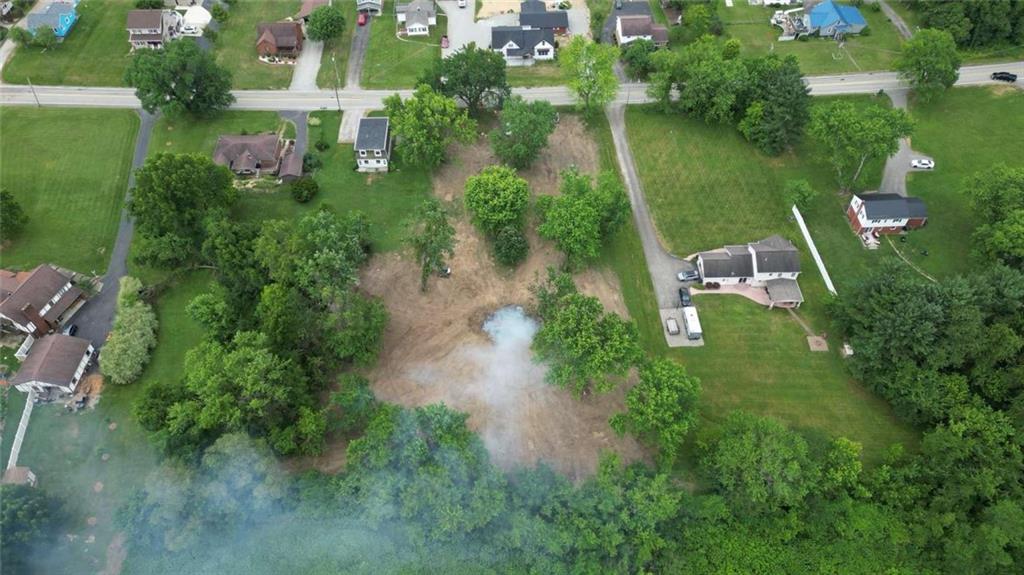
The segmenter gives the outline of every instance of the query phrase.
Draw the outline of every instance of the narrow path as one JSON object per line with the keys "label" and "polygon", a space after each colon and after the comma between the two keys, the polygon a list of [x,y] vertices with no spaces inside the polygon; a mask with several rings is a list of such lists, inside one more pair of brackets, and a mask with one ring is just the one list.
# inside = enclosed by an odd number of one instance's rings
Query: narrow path
{"label": "narrow path", "polygon": [[910,39],[913,34],[908,25],[896,11],[884,0],[876,0],[883,12],[895,27],[904,40]]}
{"label": "narrow path", "polygon": [[293,68],[293,76],[289,87],[289,91],[313,91],[317,90],[317,77],[319,70],[325,43],[317,41],[308,41],[303,44],[303,48]]}
{"label": "narrow path", "polygon": [[279,117],[294,124],[296,128],[295,147],[293,153],[301,157],[305,155],[308,145],[308,113],[300,111],[280,111]]}
{"label": "narrow path", "polygon": [[122,210],[118,231],[108,268],[103,280],[103,289],[90,299],[75,316],[75,322],[79,327],[78,336],[89,339],[98,350],[106,340],[112,325],[120,279],[127,274],[127,261],[134,230],[133,220],[128,215],[127,204],[130,199],[130,193],[135,181],[135,171],[143,166],[148,152],[149,143],[157,117],[139,110],[141,120],[132,163],[132,168],[128,178],[128,191],[125,196],[125,206]]}

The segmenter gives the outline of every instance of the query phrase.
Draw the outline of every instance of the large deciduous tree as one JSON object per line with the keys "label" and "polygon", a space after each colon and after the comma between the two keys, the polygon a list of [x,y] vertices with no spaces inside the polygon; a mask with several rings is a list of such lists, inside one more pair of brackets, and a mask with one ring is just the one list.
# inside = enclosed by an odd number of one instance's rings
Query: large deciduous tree
{"label": "large deciduous tree", "polygon": [[902,78],[909,82],[918,98],[926,102],[934,98],[955,84],[958,78],[961,59],[952,35],[947,31],[931,29],[924,29],[916,32],[913,37],[902,45],[901,53],[896,62],[896,68]]}
{"label": "large deciduous tree", "polygon": [[8,190],[0,190],[0,244],[4,243],[17,235],[28,221],[28,216],[14,197]]}
{"label": "large deciduous tree", "polygon": [[980,223],[974,234],[974,249],[988,260],[1001,262],[1019,269],[1024,269],[1024,168],[1014,168],[1001,164],[973,175],[965,180],[962,193],[971,199],[971,203]]}
{"label": "large deciduous tree", "polygon": [[134,217],[137,230],[143,241],[140,259],[159,265],[175,265],[189,261],[197,255],[205,237],[204,221],[208,218],[220,219],[238,196],[232,184],[233,176],[226,167],[216,165],[207,156],[183,154],[160,153],[147,160],[143,167],[136,172],[136,181],[128,207],[130,214]]}
{"label": "large deciduous tree", "polygon": [[517,176],[515,171],[505,166],[491,166],[484,169],[478,175],[467,178],[464,201],[472,216],[473,221],[481,231],[491,236],[495,235],[504,227],[513,226],[521,230],[529,199],[529,191],[527,181]]}
{"label": "large deciduous tree", "polygon": [[617,47],[593,42],[582,36],[574,36],[567,46],[562,49],[559,55],[560,66],[564,69],[568,78],[568,86],[577,98],[577,108],[588,115],[592,115],[614,99],[618,86],[613,67],[619,56],[619,51]]}
{"label": "large deciduous tree", "polygon": [[834,101],[827,104],[815,106],[812,110],[809,132],[818,143],[835,171],[838,184],[844,190],[849,190],[858,183],[864,167],[869,160],[886,158],[898,151],[900,139],[911,136],[914,123],[905,110],[886,108],[876,104],[859,108],[849,101]]}
{"label": "large deciduous tree", "polygon": [[671,467],[686,436],[696,424],[698,412],[697,403],[700,392],[699,379],[687,375],[683,367],[668,359],[654,359],[640,368],[638,384],[629,390],[626,397],[627,412],[614,415],[609,423],[620,434],[628,431],[650,441],[659,448],[660,461],[666,468]]}
{"label": "large deciduous tree", "polygon": [[385,110],[390,118],[393,132],[400,140],[400,144],[397,148],[403,162],[409,165],[437,168],[445,159],[447,149],[452,143],[459,142],[467,143],[472,141],[475,135],[476,124],[464,110],[459,109],[454,100],[434,90],[426,85],[420,85],[411,98],[403,101],[398,93],[385,99]]}
{"label": "large deciduous tree", "polygon": [[420,79],[420,83],[428,84],[437,91],[449,97],[457,97],[465,103],[471,114],[476,115],[483,107],[498,106],[510,95],[510,88],[507,81],[506,64],[502,55],[492,50],[478,47],[473,42],[445,58],[436,60],[433,66]]}
{"label": "large deciduous tree", "polygon": [[326,42],[338,38],[344,30],[345,24],[345,19],[340,8],[329,5],[322,5],[313,10],[310,15],[306,30],[307,35],[310,40]]}
{"label": "large deciduous tree", "polygon": [[784,58],[771,55],[746,61],[751,81],[749,90],[741,96],[741,101],[749,101],[738,111],[744,115],[738,126],[741,133],[764,153],[771,155],[777,155],[793,147],[802,136],[810,115],[811,99],[796,58],[792,56]]}
{"label": "large deciduous tree", "polygon": [[0,488],[0,499],[2,503],[0,515],[0,551],[3,557],[3,573],[12,573],[33,572],[28,568],[30,558],[34,553],[45,549],[60,537],[58,530],[67,517],[61,501],[42,490],[29,485],[2,484]]}
{"label": "large deciduous tree", "polygon": [[146,111],[152,113],[158,110],[170,115],[184,113],[200,117],[207,117],[229,107],[235,100],[230,91],[232,78],[230,71],[217,65],[212,54],[199,48],[195,41],[170,42],[162,50],[140,50],[135,52],[125,74],[125,81],[136,90],[136,94]]}
{"label": "large deciduous tree", "polygon": [[515,168],[519,169],[528,168],[547,144],[548,138],[555,129],[557,113],[550,103],[542,100],[528,103],[517,95],[507,100],[500,115],[498,125],[490,134],[491,143],[495,153],[503,162]]}
{"label": "large deciduous tree", "polygon": [[446,259],[453,256],[455,244],[455,228],[448,222],[447,213],[438,200],[431,198],[423,202],[418,208],[406,241],[413,249],[415,257],[421,268],[421,291],[426,291],[428,278],[443,269],[446,265]]}
{"label": "large deciduous tree", "polygon": [[575,167],[564,171],[560,196],[543,196],[537,203],[543,221],[537,230],[541,236],[555,242],[566,255],[570,267],[578,268],[593,260],[599,255],[602,244],[625,220],[629,212],[629,202],[618,176],[613,172],[603,172],[598,176],[596,186],[589,175],[581,174]]}

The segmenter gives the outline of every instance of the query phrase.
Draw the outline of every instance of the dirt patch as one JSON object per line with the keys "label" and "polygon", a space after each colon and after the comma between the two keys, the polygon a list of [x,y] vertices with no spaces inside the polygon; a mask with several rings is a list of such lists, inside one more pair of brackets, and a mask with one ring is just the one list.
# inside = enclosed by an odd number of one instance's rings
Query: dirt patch
{"label": "dirt patch", "polygon": [[[463,210],[453,209],[458,243],[451,264],[453,275],[448,279],[432,278],[426,294],[419,291],[419,271],[408,255],[388,253],[373,257],[362,274],[362,289],[385,300],[391,315],[377,366],[368,374],[378,398],[410,407],[440,402],[470,414],[469,426],[477,431],[495,429],[514,430],[501,450],[488,445],[496,464],[506,468],[545,461],[574,480],[594,473],[601,451],[616,450],[627,462],[645,457],[643,450],[631,437],[617,438],[608,425],[608,417],[624,408],[624,391],[576,400],[571,394],[543,383],[544,369],[540,365],[521,374],[530,381],[502,390],[515,411],[496,409],[486,394],[486,383],[479,380],[487,368],[466,355],[491,344],[481,325],[495,310],[511,304],[530,304],[529,286],[545,274],[546,267],[560,265],[563,257],[553,245],[528,232],[531,249],[528,259],[514,271],[495,266],[486,240],[470,224]],[[574,117],[563,119],[546,152],[532,169],[524,173],[534,193],[556,193],[559,172],[573,163],[589,174],[597,169],[597,148]],[[452,161],[434,177],[435,195],[448,201],[461,201],[465,178],[496,162],[483,138],[479,143],[456,150]],[[615,274],[589,269],[574,278],[582,292],[598,297],[605,307],[623,316],[628,315]]]}
{"label": "dirt patch", "polygon": [[93,490],[95,493],[99,493],[103,491],[104,485],[102,482],[96,481],[93,486]]}
{"label": "dirt patch", "polygon": [[108,425],[108,429],[111,431],[113,431],[117,429],[118,424],[116,422],[112,422]]}
{"label": "dirt patch", "polygon": [[108,546],[106,552],[106,563],[103,570],[99,572],[99,575],[119,575],[122,569],[123,563],[127,555],[127,551],[124,546],[125,541],[125,537],[123,533],[117,533]]}
{"label": "dirt patch", "polygon": [[98,522],[98,519],[94,516],[89,516],[86,521],[89,526],[96,526]]}

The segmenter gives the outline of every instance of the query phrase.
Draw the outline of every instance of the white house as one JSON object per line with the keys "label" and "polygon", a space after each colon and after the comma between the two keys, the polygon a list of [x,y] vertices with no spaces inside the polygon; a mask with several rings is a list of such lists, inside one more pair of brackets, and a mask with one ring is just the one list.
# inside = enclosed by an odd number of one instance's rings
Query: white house
{"label": "white house", "polygon": [[650,40],[659,48],[668,45],[668,31],[666,27],[654,23],[650,15],[627,15],[616,17],[615,40],[621,47],[638,40]]}
{"label": "white house", "polygon": [[357,163],[357,172],[387,172],[389,168],[389,163],[392,147],[392,139],[390,133],[389,118],[361,118],[354,147]]}
{"label": "white house", "polygon": [[66,335],[56,334],[42,337],[30,348],[27,358],[9,383],[19,390],[26,393],[32,390],[43,393],[53,388],[65,393],[73,393],[91,362],[94,348],[88,340]]}
{"label": "white house", "polygon": [[430,26],[436,26],[436,8],[432,0],[413,0],[413,2],[402,5],[396,4],[396,13],[398,22],[404,24],[405,33],[409,36],[422,36],[429,35]]}
{"label": "white house", "polygon": [[847,217],[856,234],[869,232],[876,236],[880,234],[897,234],[925,226],[928,218],[926,206],[920,198],[906,197],[891,193],[870,193],[853,196],[847,209]]}
{"label": "white house", "polygon": [[383,4],[383,0],[357,0],[357,12],[366,12],[372,14],[379,14],[382,12]]}
{"label": "white house", "polygon": [[159,49],[163,47],[164,43],[176,38],[179,34],[181,29],[182,16],[173,10],[143,9],[130,10],[127,16],[126,26],[129,36],[128,40],[133,50],[142,49]]}
{"label": "white house", "polygon": [[0,327],[10,326],[19,331],[32,335],[42,335],[54,330],[75,313],[85,299],[83,291],[72,284],[71,278],[48,265],[42,265],[28,272],[16,272],[0,269]]}
{"label": "white house", "polygon": [[553,29],[541,29],[524,26],[498,26],[491,29],[491,49],[502,53],[508,65],[517,65],[532,64],[533,60],[550,61],[555,57],[554,34]]}
{"label": "white house", "polygon": [[803,300],[797,281],[801,269],[799,251],[792,243],[778,235],[773,235],[763,240],[745,245],[730,245],[720,249],[699,253],[697,257],[697,267],[704,284],[734,285],[741,284],[766,288],[772,306],[779,305],[799,305]]}

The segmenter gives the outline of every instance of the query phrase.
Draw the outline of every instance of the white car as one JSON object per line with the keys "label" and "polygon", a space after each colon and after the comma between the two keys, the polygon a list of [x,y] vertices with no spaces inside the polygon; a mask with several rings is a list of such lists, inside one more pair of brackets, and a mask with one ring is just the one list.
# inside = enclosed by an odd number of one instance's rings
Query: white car
{"label": "white car", "polygon": [[467,0],[458,0],[457,4],[459,8],[466,8],[467,6]]}
{"label": "white car", "polygon": [[917,169],[923,169],[927,170],[934,169],[935,165],[934,161],[930,159],[915,159],[911,161],[911,167]]}

